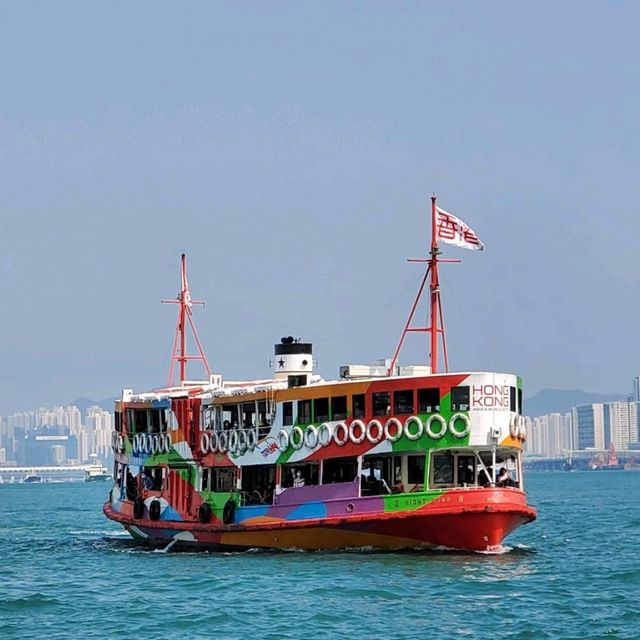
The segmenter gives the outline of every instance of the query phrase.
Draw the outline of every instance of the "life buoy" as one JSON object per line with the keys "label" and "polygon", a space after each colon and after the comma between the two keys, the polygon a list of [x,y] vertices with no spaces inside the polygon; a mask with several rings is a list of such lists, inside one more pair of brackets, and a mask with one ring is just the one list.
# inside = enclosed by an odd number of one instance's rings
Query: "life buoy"
{"label": "life buoy", "polygon": [[172,441],[170,433],[166,433],[164,437],[165,443],[165,449],[166,453],[169,453],[172,447]]}
{"label": "life buoy", "polygon": [[222,453],[226,452],[228,447],[228,436],[226,432],[222,432],[219,434],[218,441],[218,450]]}
{"label": "life buoy", "polygon": [[238,445],[238,432],[237,430],[233,430],[230,435],[229,438],[228,448],[229,452],[234,453],[236,452]]}
{"label": "life buoy", "polygon": [[258,439],[256,431],[252,429],[247,432],[247,448],[249,451],[253,451],[257,444]]}
{"label": "life buoy", "polygon": [[148,433],[144,435],[145,446],[144,444],[144,448],[145,452],[148,455],[152,453],[152,445],[153,443],[151,434]]}
{"label": "life buoy", "polygon": [[308,449],[313,450],[317,448],[319,441],[318,430],[313,424],[307,427],[304,433],[304,444]]}
{"label": "life buoy", "polygon": [[[411,416],[406,419],[403,430],[405,435],[409,440],[414,441],[418,440],[423,434],[424,425],[420,419],[416,416]],[[410,424],[417,424],[418,426],[416,433],[411,433]]]}
{"label": "life buoy", "polygon": [[322,423],[318,429],[318,440],[320,445],[324,447],[328,446],[332,440],[333,432],[331,426],[326,423]]}
{"label": "life buoy", "polygon": [[154,434],[150,436],[151,444],[151,454],[156,455],[158,452],[158,438],[157,434]]}
{"label": "life buoy", "polygon": [[203,502],[200,506],[198,512],[198,519],[200,523],[205,524],[209,523],[211,518],[212,512],[211,507],[208,502]]}
{"label": "life buoy", "polygon": [[[427,435],[431,438],[435,440],[442,438],[445,434],[447,430],[447,423],[445,419],[439,414],[432,414],[427,420],[425,424],[425,431]],[[432,424],[437,421],[440,425],[440,430],[435,432],[432,428]]]}
{"label": "life buoy", "polygon": [[161,511],[161,504],[159,500],[152,500],[149,505],[149,515],[150,519],[156,521],[160,519]]}
{"label": "life buoy", "polygon": [[283,428],[278,434],[277,439],[277,443],[279,451],[283,453],[287,451],[289,444],[289,433]]}
{"label": "life buoy", "polygon": [[139,434],[137,434],[133,437],[132,446],[132,447],[134,455],[138,454],[140,448],[139,443]]}
{"label": "life buoy", "polygon": [[[294,426],[291,431],[289,438],[289,442],[294,450],[299,450],[303,446],[304,442],[304,433],[302,429],[298,426]],[[293,437],[297,435],[297,438]]]}
{"label": "life buoy", "polygon": [[237,452],[242,453],[246,450],[247,446],[247,439],[246,432],[243,430],[238,432]]}
{"label": "life buoy", "polygon": [[[349,438],[352,443],[356,445],[361,444],[364,440],[366,436],[366,426],[361,420],[357,419],[352,421],[349,427]],[[356,437],[355,428],[359,428],[360,432]]]}
{"label": "life buoy", "polygon": [[[461,439],[469,435],[470,431],[470,421],[467,415],[461,413],[457,413],[452,415],[449,421],[449,430],[452,435],[457,438]],[[464,427],[461,431],[456,428],[457,421],[462,421]]]}
{"label": "life buoy", "polygon": [[[336,445],[340,446],[344,446],[347,442],[349,438],[349,429],[344,422],[340,422],[335,428],[333,435],[333,438]],[[339,436],[339,432],[342,432],[342,437]]]}
{"label": "life buoy", "polygon": [[[372,419],[367,425],[366,430],[366,439],[372,444],[378,444],[384,435],[384,428],[380,421],[376,419]],[[376,434],[372,433],[375,427]]]}
{"label": "life buoy", "polygon": [[218,448],[218,435],[215,431],[210,434],[210,443],[209,448],[210,452],[215,454],[217,452]]}
{"label": "life buoy", "polygon": [[142,519],[144,516],[145,504],[143,498],[139,495],[134,502],[133,509],[134,519]]}
{"label": "life buoy", "polygon": [[[384,426],[384,434],[386,439],[393,443],[398,441],[402,437],[403,431],[403,426],[401,422],[396,418],[391,417],[387,420]],[[394,434],[391,433],[391,426],[396,426],[396,430]]]}
{"label": "life buoy", "polygon": [[526,440],[526,421],[524,417],[525,416],[520,416],[519,420],[518,429],[518,438],[523,442],[527,441]]}
{"label": "life buoy", "polygon": [[202,432],[200,438],[200,448],[202,453],[208,453],[210,449],[211,445],[211,440],[209,434],[206,432]]}
{"label": "life buoy", "polygon": [[225,524],[229,524],[233,522],[236,506],[235,502],[230,497],[224,505],[223,514],[223,521]]}
{"label": "life buoy", "polygon": [[512,414],[509,426],[509,431],[510,435],[513,439],[517,438],[518,430],[518,418],[517,414]]}

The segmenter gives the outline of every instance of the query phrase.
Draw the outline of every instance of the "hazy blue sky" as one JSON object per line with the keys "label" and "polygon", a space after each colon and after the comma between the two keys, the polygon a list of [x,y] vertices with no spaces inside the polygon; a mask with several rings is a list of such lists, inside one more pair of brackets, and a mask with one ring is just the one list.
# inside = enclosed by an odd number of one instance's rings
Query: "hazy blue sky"
{"label": "hazy blue sky", "polygon": [[[192,293],[209,303],[195,318],[213,368],[229,378],[265,377],[273,343],[287,333],[313,342],[321,374],[335,378],[339,365],[391,356],[419,280],[419,269],[404,259],[424,254],[428,240],[428,198],[435,190],[442,206],[470,223],[487,246],[483,254],[448,248],[445,254],[465,261],[445,268],[443,294],[452,368],[512,371],[524,376],[527,396],[546,386],[624,392],[640,372],[639,216],[640,6],[637,2],[83,2],[0,2],[0,363],[0,413],[68,402],[81,395],[97,398],[118,395],[123,386],[143,390],[165,384],[176,310],[159,302],[178,293],[180,252],[187,252]],[[413,336],[402,361],[426,361],[425,338]]]}

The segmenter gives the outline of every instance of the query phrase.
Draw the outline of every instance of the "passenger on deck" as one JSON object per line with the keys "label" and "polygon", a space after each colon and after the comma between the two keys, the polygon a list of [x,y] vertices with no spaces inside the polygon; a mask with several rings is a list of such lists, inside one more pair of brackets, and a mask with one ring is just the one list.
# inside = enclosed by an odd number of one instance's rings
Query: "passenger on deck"
{"label": "passenger on deck", "polygon": [[137,495],[137,487],[136,480],[129,469],[126,476],[126,493],[127,499],[132,501],[136,499]]}
{"label": "passenger on deck", "polygon": [[508,471],[505,467],[501,467],[499,474],[496,480],[496,485],[500,487],[505,487],[511,485],[511,479]]}
{"label": "passenger on deck", "polygon": [[293,487],[296,488],[305,486],[305,481],[300,470],[299,469],[295,471],[294,478]]}
{"label": "passenger on deck", "polygon": [[231,424],[229,420],[224,420],[223,425],[223,427],[224,431],[228,431],[231,430]]}

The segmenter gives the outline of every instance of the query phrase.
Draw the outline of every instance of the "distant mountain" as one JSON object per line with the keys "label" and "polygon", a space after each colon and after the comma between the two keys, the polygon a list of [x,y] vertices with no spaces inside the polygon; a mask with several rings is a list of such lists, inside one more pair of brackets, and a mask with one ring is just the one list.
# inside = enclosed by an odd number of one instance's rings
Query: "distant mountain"
{"label": "distant mountain", "polygon": [[78,407],[83,417],[84,417],[88,408],[92,406],[98,406],[107,411],[111,412],[114,408],[114,402],[117,398],[108,398],[100,401],[82,397],[67,404],[74,405]]}
{"label": "distant mountain", "polygon": [[614,394],[602,394],[577,390],[571,390],[553,389],[550,388],[542,390],[529,399],[525,399],[524,404],[524,412],[528,417],[535,417],[551,413],[559,413],[563,414],[569,411],[573,407],[582,404],[600,403],[611,402],[622,400],[626,400],[629,394],[622,393]]}

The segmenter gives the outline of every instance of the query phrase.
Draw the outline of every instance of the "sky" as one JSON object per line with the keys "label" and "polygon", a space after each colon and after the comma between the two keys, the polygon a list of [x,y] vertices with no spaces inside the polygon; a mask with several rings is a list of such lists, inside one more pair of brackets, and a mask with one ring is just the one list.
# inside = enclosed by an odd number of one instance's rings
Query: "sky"
{"label": "sky", "polygon": [[[637,37],[640,9],[637,2],[188,2],[26,2],[0,2],[0,414],[69,402],[81,396],[99,399],[166,384],[177,308],[159,303],[178,294],[180,253],[186,252],[191,295],[208,303],[193,314],[212,368],[228,379],[268,378],[273,345],[288,334],[313,343],[319,373],[331,380],[343,363],[367,363],[392,355],[421,278],[420,266],[405,261],[427,254],[431,195],[470,225],[486,245],[483,253],[445,247],[445,256],[464,261],[442,267],[443,300],[451,370],[503,370],[523,376],[526,397],[547,386],[624,393],[640,373],[638,257],[640,182],[640,64]],[[427,363],[426,336],[410,335],[401,362]]]}

